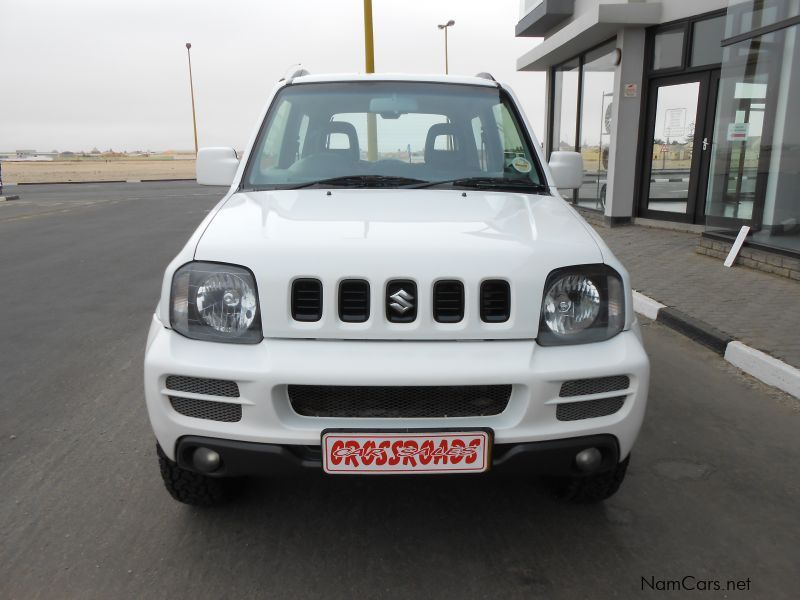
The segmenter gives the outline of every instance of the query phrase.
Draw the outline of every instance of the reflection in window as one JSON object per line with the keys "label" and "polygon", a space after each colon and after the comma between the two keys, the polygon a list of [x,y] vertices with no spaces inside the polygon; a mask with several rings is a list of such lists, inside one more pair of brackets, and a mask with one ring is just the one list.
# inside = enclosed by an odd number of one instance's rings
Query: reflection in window
{"label": "reflection in window", "polygon": [[759,28],[774,24],[782,20],[800,15],[800,4],[795,0],[731,0],[727,13],[726,38],[752,31]]}
{"label": "reflection in window", "polygon": [[[579,71],[579,63],[577,58],[555,68],[554,101],[554,119],[551,137],[551,150],[576,151],[577,145],[577,122]],[[574,202],[577,196],[575,190],[566,190],[560,190],[561,196]]]}
{"label": "reflection in window", "polygon": [[578,85],[579,80],[578,61],[576,59],[557,67],[555,74],[554,114],[555,118],[553,125],[552,144],[552,150],[569,150],[574,151],[576,147],[577,119]]}
{"label": "reflection in window", "polygon": [[680,84],[662,85],[658,87],[653,136],[650,147],[651,151],[650,180],[648,190],[648,210],[683,214],[687,212],[695,132],[695,126],[700,88],[700,83],[695,81]]}
{"label": "reflection in window", "polygon": [[656,70],[681,67],[683,62],[684,29],[680,29],[665,31],[657,33],[654,37],[654,42],[652,64],[652,69]]}
{"label": "reflection in window", "polygon": [[693,27],[691,59],[690,64],[693,67],[716,64],[721,62],[722,58],[722,52],[721,41],[724,37],[725,21],[725,15],[720,16],[694,23]]}
{"label": "reflection in window", "polygon": [[269,134],[265,138],[260,158],[260,168],[265,169],[271,168],[278,165],[283,136],[287,126],[289,116],[292,106],[291,102],[288,101],[281,104],[277,109],[274,114]]}
{"label": "reflection in window", "polygon": [[585,176],[583,184],[578,193],[578,204],[589,208],[604,209],[609,154],[612,126],[611,120],[616,56],[616,41],[607,44],[587,54],[584,62],[581,106],[580,149],[583,160]]}
{"label": "reflection in window", "polygon": [[800,121],[796,117],[796,107],[800,105],[800,35],[797,25],[726,47],[718,100],[716,125],[708,193],[706,200],[707,224],[718,227],[726,222],[722,219],[738,219],[756,229],[751,239],[768,245],[800,252],[800,196],[796,193],[800,186]]}

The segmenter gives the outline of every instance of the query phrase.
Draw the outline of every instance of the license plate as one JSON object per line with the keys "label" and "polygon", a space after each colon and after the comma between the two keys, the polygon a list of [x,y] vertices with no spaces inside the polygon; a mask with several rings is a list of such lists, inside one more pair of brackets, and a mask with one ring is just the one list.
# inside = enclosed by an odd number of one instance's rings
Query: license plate
{"label": "license plate", "polygon": [[323,432],[322,441],[323,465],[325,472],[334,474],[473,473],[488,471],[490,463],[491,434],[484,430],[454,432],[340,432]]}

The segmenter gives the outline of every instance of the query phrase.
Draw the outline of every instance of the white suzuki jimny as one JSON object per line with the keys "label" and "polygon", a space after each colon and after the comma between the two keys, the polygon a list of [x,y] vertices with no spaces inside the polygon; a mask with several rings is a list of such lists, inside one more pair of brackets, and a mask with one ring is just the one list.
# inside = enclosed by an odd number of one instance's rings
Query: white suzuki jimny
{"label": "white suzuki jimny", "polygon": [[231,187],[167,268],[148,339],[144,369],[145,394],[163,479],[175,500],[208,506],[229,499],[244,477],[319,469],[330,475],[515,473],[546,476],[563,498],[595,502],[611,496],[621,485],[645,411],[650,370],[633,309],[629,276],[607,247],[556,190],[582,186],[582,160],[576,152],[552,152],[549,167],[512,91],[489,76],[313,75],[301,70],[277,85],[241,161],[230,147],[201,149],[197,159],[197,182]]}

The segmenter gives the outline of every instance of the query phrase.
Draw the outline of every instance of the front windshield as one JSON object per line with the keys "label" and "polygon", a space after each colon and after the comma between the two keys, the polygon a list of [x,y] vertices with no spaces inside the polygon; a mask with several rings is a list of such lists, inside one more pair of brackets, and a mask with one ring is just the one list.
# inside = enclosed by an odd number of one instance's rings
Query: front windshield
{"label": "front windshield", "polygon": [[545,181],[532,150],[506,94],[496,87],[455,84],[383,81],[315,83],[289,85],[279,92],[269,111],[247,166],[242,184],[242,189],[280,189],[311,186],[316,182],[347,187],[379,187],[461,185],[477,182],[494,187],[542,187]]}

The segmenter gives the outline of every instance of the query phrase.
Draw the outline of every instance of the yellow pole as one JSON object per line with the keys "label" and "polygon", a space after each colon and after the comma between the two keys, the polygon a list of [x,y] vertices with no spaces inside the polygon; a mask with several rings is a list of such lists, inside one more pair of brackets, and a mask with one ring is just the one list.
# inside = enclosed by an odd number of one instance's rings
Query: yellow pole
{"label": "yellow pole", "polygon": [[[367,73],[375,73],[374,60],[374,46],[372,16],[372,0],[364,0],[365,49],[365,64]],[[367,112],[367,128],[368,146],[367,157],[369,161],[373,162],[377,160],[377,130],[376,117],[375,113]]]}
{"label": "yellow pole", "polygon": [[372,13],[372,4],[371,0],[364,0],[364,12],[365,34],[365,47],[366,69],[366,73],[374,73],[374,45],[373,36]]}
{"label": "yellow pole", "polygon": [[191,43],[186,43],[187,52],[188,58],[189,70],[190,84],[190,88],[192,107],[193,120],[194,136],[195,152],[197,156],[198,150],[198,145],[197,130],[196,121],[195,104],[193,86],[192,72],[191,63],[191,57],[190,53]]}

